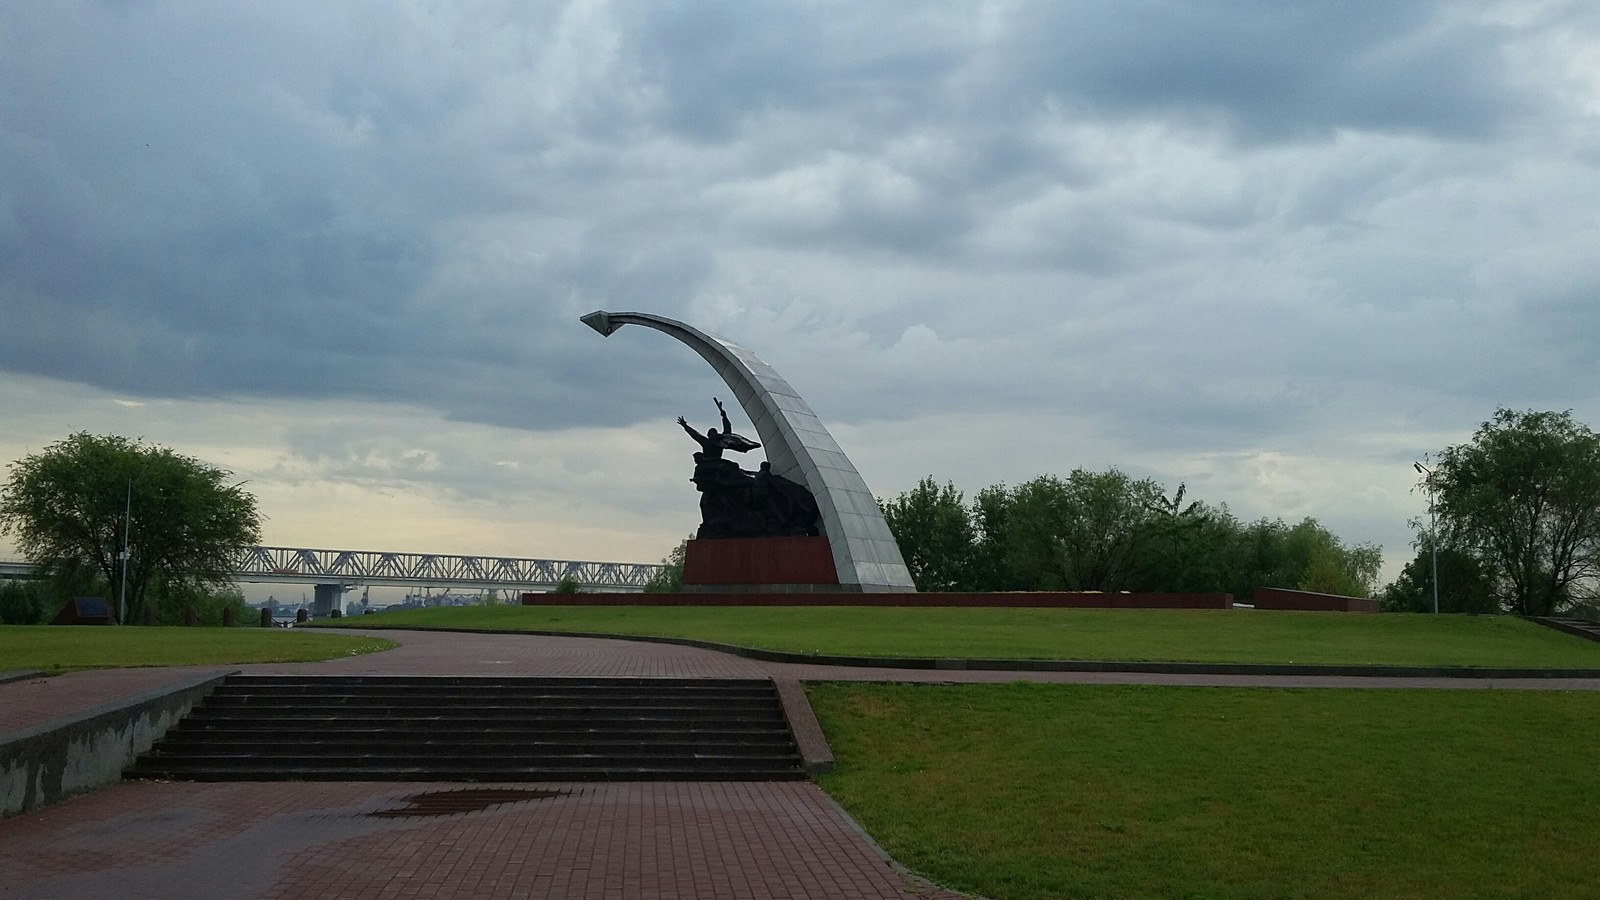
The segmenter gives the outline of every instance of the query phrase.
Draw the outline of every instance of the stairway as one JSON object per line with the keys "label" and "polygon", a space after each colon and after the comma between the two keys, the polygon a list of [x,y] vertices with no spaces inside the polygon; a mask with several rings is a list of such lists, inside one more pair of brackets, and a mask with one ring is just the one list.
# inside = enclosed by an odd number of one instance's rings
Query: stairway
{"label": "stairway", "polygon": [[1552,616],[1543,617],[1528,617],[1531,621],[1576,636],[1600,642],[1600,623],[1576,618]]}
{"label": "stairway", "polygon": [[233,675],[124,772],[124,777],[209,781],[243,780],[492,781],[658,780],[771,780],[804,778],[803,768],[774,686],[767,680],[656,678],[348,676]]}

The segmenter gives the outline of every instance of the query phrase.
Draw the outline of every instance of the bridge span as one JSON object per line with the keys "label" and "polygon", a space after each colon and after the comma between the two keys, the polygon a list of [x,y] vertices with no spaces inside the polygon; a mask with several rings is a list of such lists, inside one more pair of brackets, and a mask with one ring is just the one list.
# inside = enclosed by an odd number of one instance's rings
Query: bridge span
{"label": "bridge span", "polygon": [[360,585],[417,586],[474,589],[551,589],[567,578],[582,587],[599,590],[638,591],[663,567],[652,564],[370,551],[326,550],[257,546],[243,552],[235,565],[235,579],[248,582],[341,583],[351,587]]}
{"label": "bridge span", "polygon": [[[256,583],[295,583],[315,585],[315,614],[328,615],[343,592],[357,586],[393,586],[477,590],[551,590],[567,578],[586,591],[639,591],[663,566],[653,564],[374,551],[328,550],[254,545],[242,552],[235,562],[233,575],[237,581]],[[31,578],[37,570],[31,562],[0,561],[0,578]]]}

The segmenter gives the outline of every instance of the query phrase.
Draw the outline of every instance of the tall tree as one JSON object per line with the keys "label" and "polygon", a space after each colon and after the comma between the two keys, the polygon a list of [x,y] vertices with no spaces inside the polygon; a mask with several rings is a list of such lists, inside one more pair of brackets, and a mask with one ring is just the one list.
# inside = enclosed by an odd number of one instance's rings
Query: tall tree
{"label": "tall tree", "polygon": [[1012,492],[1003,484],[995,484],[980,490],[971,504],[972,523],[976,532],[973,555],[973,590],[993,592],[1031,589],[1029,585],[1012,568],[1008,555],[1009,524],[1014,506]]}
{"label": "tall tree", "polygon": [[1571,413],[1500,410],[1477,430],[1470,442],[1446,448],[1431,473],[1423,475],[1424,486],[1434,493],[1441,545],[1461,549],[1476,558],[1490,574],[1499,601],[1513,614],[1550,615],[1569,603],[1595,598],[1600,548],[1600,436],[1572,419]]}
{"label": "tall tree", "polygon": [[[259,542],[260,520],[253,497],[238,484],[228,484],[229,472],[159,446],[115,436],[96,436],[81,432],[12,464],[10,478],[0,490],[0,531],[15,536],[19,550],[55,577],[75,577],[91,571],[102,575],[119,596],[126,589],[128,619],[136,622],[146,603],[146,589],[156,581],[175,590],[223,588],[233,585],[232,568],[240,550]],[[124,546],[131,552],[124,568],[119,559]]]}
{"label": "tall tree", "polygon": [[1012,568],[1026,583],[1047,589],[1110,591],[1125,590],[1151,511],[1163,494],[1151,479],[1135,480],[1115,468],[1099,474],[1079,468],[1064,479],[1044,475],[1018,486],[1013,493],[1007,532],[1008,559]]}
{"label": "tall tree", "polygon": [[886,522],[894,536],[919,591],[966,591],[974,589],[974,560],[976,532],[962,493],[948,482],[942,488],[928,475],[914,488],[880,504]]}
{"label": "tall tree", "polygon": [[[1444,613],[1491,614],[1501,612],[1491,581],[1478,560],[1471,555],[1455,549],[1440,547],[1437,558],[1438,586],[1438,611]],[[1385,587],[1380,597],[1381,608],[1389,612],[1431,613],[1434,608],[1433,574],[1435,570],[1435,559],[1424,542],[1415,558],[1406,564],[1397,579]]]}
{"label": "tall tree", "polygon": [[1288,555],[1299,574],[1298,581],[1289,581],[1296,589],[1363,598],[1370,597],[1377,586],[1378,574],[1382,564],[1381,549],[1373,545],[1348,546],[1314,519],[1309,517],[1288,531]]}
{"label": "tall tree", "polygon": [[1256,586],[1287,588],[1369,598],[1376,588],[1382,561],[1381,549],[1371,544],[1347,545],[1315,519],[1308,517],[1292,527],[1280,519],[1263,519],[1237,527],[1232,540],[1217,551],[1226,554],[1227,564],[1224,589],[1241,598],[1248,597]]}
{"label": "tall tree", "polygon": [[1217,510],[1199,501],[1184,503],[1187,485],[1181,484],[1172,497],[1158,496],[1150,508],[1151,515],[1144,523],[1139,553],[1134,566],[1130,586],[1132,590],[1166,592],[1197,592],[1225,590],[1229,556],[1227,552],[1240,526],[1225,507]]}

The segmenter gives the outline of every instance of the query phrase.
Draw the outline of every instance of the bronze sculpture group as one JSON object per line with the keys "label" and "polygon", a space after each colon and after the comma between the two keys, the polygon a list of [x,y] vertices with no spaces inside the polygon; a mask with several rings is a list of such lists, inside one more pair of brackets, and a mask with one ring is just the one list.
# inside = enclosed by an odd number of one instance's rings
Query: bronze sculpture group
{"label": "bronze sculpture group", "polygon": [[786,536],[813,536],[819,534],[819,512],[814,498],[805,486],[771,473],[770,462],[763,462],[757,471],[744,470],[737,463],[723,457],[724,451],[745,453],[762,445],[734,432],[722,402],[714,398],[720,416],[721,430],[709,428],[705,434],[698,433],[681,415],[676,421],[702,448],[694,456],[695,466],[692,481],[701,495],[702,522],[696,536],[703,539]]}

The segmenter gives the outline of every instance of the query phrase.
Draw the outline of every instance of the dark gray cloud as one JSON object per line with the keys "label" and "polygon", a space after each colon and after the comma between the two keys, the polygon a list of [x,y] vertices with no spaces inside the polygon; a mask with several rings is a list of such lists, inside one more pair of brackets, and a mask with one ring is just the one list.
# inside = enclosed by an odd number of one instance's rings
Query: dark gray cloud
{"label": "dark gray cloud", "polygon": [[1166,114],[1201,123],[1216,120],[1248,139],[1272,140],[1317,138],[1339,128],[1415,131],[1450,137],[1482,137],[1502,125],[1524,99],[1508,87],[1500,46],[1504,33],[1490,24],[1457,21],[1450,6],[1365,0],[1333,3],[1197,2],[1190,0],[1099,1],[1032,5],[1015,18],[1017,55],[1012,58],[1018,82],[1092,111],[1126,115]]}
{"label": "dark gray cloud", "polygon": [[[1582,153],[1581,79],[1557,88],[1518,60],[1541,58],[1549,35],[1594,43],[1582,20],[1498,15],[1493,7],[1410,3],[1138,2],[840,5],[672,3],[492,5],[470,12],[422,4],[209,6],[71,3],[10,5],[0,19],[0,368],[148,397],[343,398],[416,403],[450,418],[533,429],[623,423],[657,415],[668,385],[710,386],[698,361],[667,341],[600,339],[575,321],[591,308],[645,309],[692,319],[763,352],[830,414],[857,421],[1010,407],[1116,421],[1115,431],[1165,445],[1268,439],[1388,384],[1458,398],[1594,396],[1579,387],[1596,322],[1580,279],[1523,291],[1519,268],[1493,259],[1557,245],[1563,258],[1585,253],[1600,182]],[[1540,366],[1468,361],[1507,337],[1568,348]]]}

